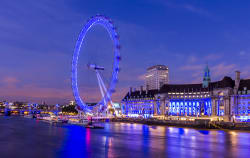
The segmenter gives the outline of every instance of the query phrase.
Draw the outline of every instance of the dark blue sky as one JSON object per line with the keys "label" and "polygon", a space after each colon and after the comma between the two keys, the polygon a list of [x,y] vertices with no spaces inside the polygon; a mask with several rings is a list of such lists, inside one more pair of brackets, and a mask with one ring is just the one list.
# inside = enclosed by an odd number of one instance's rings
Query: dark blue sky
{"label": "dark blue sky", "polygon": [[[201,83],[203,70],[207,62],[211,70],[212,81],[220,80],[225,75],[234,77],[234,70],[241,70],[243,78],[250,78],[249,68],[250,46],[250,1],[211,0],[207,1],[193,0],[188,1],[180,0],[89,0],[41,0],[37,1],[31,0],[0,0],[0,89],[0,100],[19,100],[39,102],[44,100],[50,103],[62,103],[73,99],[70,81],[71,60],[75,43],[79,33],[88,18],[99,13],[110,17],[114,21],[120,35],[122,61],[121,66],[122,70],[119,76],[118,93],[115,94],[115,100],[119,101],[130,86],[137,87],[144,85],[143,76],[147,67],[157,64],[164,64],[170,67],[170,83]],[[85,65],[85,59],[94,59],[108,65],[112,63],[111,56],[102,55],[112,50],[112,45],[106,32],[101,27],[95,27],[90,32],[86,40],[88,45],[83,47],[81,61]],[[91,91],[91,95],[98,91],[97,87],[90,76],[81,74],[82,88]]]}

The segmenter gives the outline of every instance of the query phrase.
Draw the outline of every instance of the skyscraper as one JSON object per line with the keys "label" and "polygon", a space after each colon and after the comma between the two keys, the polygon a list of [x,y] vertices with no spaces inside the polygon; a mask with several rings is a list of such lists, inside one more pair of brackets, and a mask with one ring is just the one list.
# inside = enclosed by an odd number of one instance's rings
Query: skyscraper
{"label": "skyscraper", "polygon": [[164,65],[157,65],[150,67],[147,69],[147,73],[145,77],[146,79],[146,88],[149,90],[156,89],[160,89],[164,84],[168,84],[169,82],[169,76],[168,67]]}

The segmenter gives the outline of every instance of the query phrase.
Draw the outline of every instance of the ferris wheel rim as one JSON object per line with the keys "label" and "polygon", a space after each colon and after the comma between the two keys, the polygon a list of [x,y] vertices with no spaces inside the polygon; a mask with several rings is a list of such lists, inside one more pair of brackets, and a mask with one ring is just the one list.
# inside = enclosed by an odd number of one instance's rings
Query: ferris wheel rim
{"label": "ferris wheel rim", "polygon": [[84,26],[81,31],[78,37],[75,47],[72,62],[72,74],[71,79],[72,85],[73,95],[77,104],[83,112],[84,111],[90,112],[91,111],[88,107],[87,105],[80,96],[78,88],[77,70],[78,60],[80,54],[81,46],[84,45],[84,40],[87,33],[92,27],[96,25],[100,25],[105,28],[106,31],[108,32],[113,44],[113,51],[112,51],[114,55],[113,62],[112,75],[111,79],[109,83],[109,87],[107,87],[107,91],[104,97],[96,104],[98,105],[102,104],[105,100],[110,100],[113,92],[115,91],[115,87],[118,80],[118,75],[120,68],[119,69],[120,55],[120,46],[119,37],[118,33],[117,33],[112,21],[108,18],[104,16],[100,15],[96,15],[98,16],[92,17],[90,18]]}

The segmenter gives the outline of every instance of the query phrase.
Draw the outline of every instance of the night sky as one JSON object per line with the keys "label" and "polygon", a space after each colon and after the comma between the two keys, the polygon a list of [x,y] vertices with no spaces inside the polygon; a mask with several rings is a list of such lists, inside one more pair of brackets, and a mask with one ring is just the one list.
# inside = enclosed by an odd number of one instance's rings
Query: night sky
{"label": "night sky", "polygon": [[[157,64],[163,64],[168,66],[170,70],[170,83],[198,83],[202,81],[203,70],[207,63],[210,68],[212,81],[221,80],[225,75],[234,78],[234,71],[240,69],[242,78],[250,78],[250,65],[249,61],[250,55],[250,1],[212,0],[207,1],[193,0],[188,1],[164,0],[38,0],[0,0],[0,100],[39,102],[45,101],[49,103],[66,103],[73,98],[70,79],[71,75],[71,63],[74,47],[79,33],[89,17],[99,14],[103,14],[111,18],[118,29],[120,35],[122,63],[117,90],[114,97],[114,101],[119,101],[128,90],[130,86],[137,87],[144,84],[143,76],[147,67]],[[93,98],[99,95],[95,73],[84,71],[86,63],[90,61],[100,63],[108,68],[112,63],[112,43],[104,29],[96,25],[88,34],[85,45],[82,50],[80,60],[82,71],[79,76],[82,95],[88,90],[88,97]]]}

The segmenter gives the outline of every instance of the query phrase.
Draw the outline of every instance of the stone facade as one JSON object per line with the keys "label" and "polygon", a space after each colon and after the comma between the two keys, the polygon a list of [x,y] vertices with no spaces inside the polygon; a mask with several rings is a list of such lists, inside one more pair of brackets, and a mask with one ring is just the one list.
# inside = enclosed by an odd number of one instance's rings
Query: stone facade
{"label": "stone facade", "polygon": [[204,88],[203,84],[183,84],[179,85],[173,84],[166,84],[161,87],[160,90],[150,90],[142,91],[144,90],[130,92],[126,95],[122,101],[123,114],[126,115],[135,116],[133,117],[139,116],[144,117],[145,114],[147,117],[160,116],[167,117],[171,116],[184,117],[205,117],[223,120],[228,122],[229,121],[249,121],[250,117],[250,79],[246,80],[240,80],[239,73],[237,70],[235,80],[233,80],[229,77],[225,77],[220,81],[214,82],[210,82],[207,88]]}

